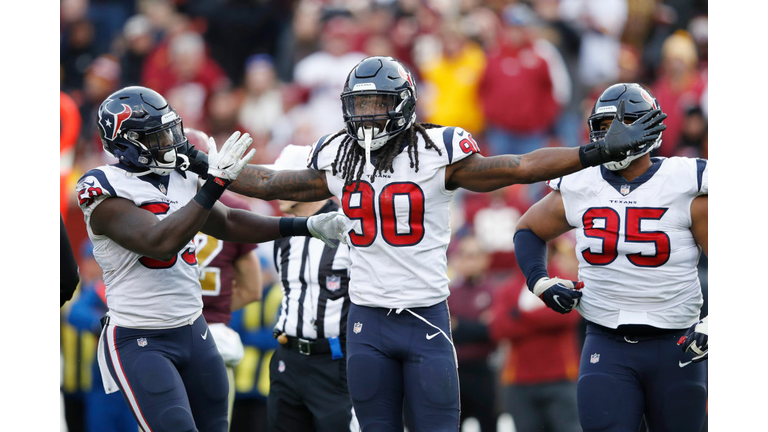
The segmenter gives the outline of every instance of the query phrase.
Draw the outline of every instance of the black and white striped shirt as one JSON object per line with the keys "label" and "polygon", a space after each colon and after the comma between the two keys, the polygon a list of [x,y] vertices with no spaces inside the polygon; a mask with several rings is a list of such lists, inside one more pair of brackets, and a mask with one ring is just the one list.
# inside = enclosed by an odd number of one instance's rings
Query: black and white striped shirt
{"label": "black and white striped shirt", "polygon": [[[280,315],[274,329],[291,336],[308,339],[315,339],[346,336],[346,322],[350,301],[348,293],[350,258],[349,247],[341,244],[336,248],[330,248],[322,241],[313,237],[289,237],[276,240],[274,244],[274,262],[282,284],[283,292]],[[329,200],[317,214],[336,211],[340,208],[335,202]]]}

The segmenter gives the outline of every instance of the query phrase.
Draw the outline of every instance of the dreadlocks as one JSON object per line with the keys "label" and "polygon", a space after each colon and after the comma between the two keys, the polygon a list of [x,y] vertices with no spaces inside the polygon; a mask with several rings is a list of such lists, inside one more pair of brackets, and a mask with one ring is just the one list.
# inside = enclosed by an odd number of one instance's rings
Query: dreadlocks
{"label": "dreadlocks", "polygon": [[[426,129],[437,128],[442,126],[430,123],[414,123],[409,129],[397,135],[392,142],[382,148],[376,158],[373,173],[371,177],[371,182],[375,181],[375,177],[385,172],[394,172],[392,166],[394,159],[398,154],[403,143],[406,139],[408,144],[407,148],[410,161],[410,167],[419,170],[418,145],[417,133],[421,134],[426,143],[425,148],[435,150],[441,156],[441,151],[426,133]],[[332,174],[336,175],[339,171],[344,179],[344,186],[359,182],[364,171],[365,150],[351,137],[346,135],[338,148],[336,156],[332,166]],[[333,140],[346,133],[344,128],[321,145],[316,154],[330,144]]]}

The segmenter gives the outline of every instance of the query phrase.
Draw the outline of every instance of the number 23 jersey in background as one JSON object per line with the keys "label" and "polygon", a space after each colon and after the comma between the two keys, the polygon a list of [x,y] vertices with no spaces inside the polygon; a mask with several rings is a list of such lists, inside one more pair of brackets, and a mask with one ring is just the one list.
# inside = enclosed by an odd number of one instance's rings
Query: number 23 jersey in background
{"label": "number 23 jersey in background", "polygon": [[125,327],[152,328],[172,328],[184,324],[201,311],[203,305],[194,243],[191,239],[171,260],[165,262],[135,253],[124,248],[106,236],[93,234],[90,224],[90,218],[95,208],[107,199],[117,197],[129,200],[139,207],[151,212],[161,221],[188,203],[197,191],[197,174],[188,173],[186,178],[174,171],[168,177],[149,174],[139,177],[130,175],[122,168],[115,166],[104,166],[90,170],[84,174],[77,183],[76,192],[80,207],[84,214],[88,235],[94,246],[94,257],[102,269],[111,323]]}
{"label": "number 23 jersey in background", "polygon": [[368,172],[363,174],[356,192],[355,183],[345,187],[340,173],[334,176],[331,168],[342,140],[338,138],[317,153],[318,148],[328,136],[322,138],[313,146],[311,168],[325,171],[329,190],[340,200],[343,211],[354,222],[354,230],[350,234],[351,246],[350,299],[356,305],[387,308],[426,307],[444,300],[449,296],[446,252],[450,237],[450,203],[456,191],[445,189],[445,167],[479,151],[477,145],[469,133],[458,127],[427,128],[428,134],[441,153],[425,147],[426,143],[421,135],[417,132],[419,171],[411,167],[406,143],[393,162],[393,172],[385,172],[372,181]]}
{"label": "number 23 jersey in background", "polygon": [[594,167],[548,182],[550,187],[561,192],[567,220],[576,230],[576,253],[579,263],[579,279],[584,282],[583,296],[577,309],[586,320],[611,328],[624,324],[645,324],[660,328],[679,329],[688,327],[697,321],[703,301],[697,269],[700,250],[691,233],[691,202],[698,196],[708,194],[708,165],[706,160],[674,157],[669,159],[652,157],[652,165],[647,172],[630,182],[604,167]]}

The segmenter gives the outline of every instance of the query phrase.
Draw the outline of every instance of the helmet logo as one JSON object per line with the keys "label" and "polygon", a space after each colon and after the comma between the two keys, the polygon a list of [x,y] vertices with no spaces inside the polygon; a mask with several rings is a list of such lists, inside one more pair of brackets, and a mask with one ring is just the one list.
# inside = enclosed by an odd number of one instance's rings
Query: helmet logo
{"label": "helmet logo", "polygon": [[646,90],[641,90],[640,95],[641,93],[642,98],[651,105],[653,109],[657,109],[658,108],[655,101]]}
{"label": "helmet logo", "polygon": [[409,73],[404,69],[402,65],[398,64],[398,72],[401,77],[407,81],[408,81],[411,86],[413,86],[414,85],[411,77]]}
{"label": "helmet logo", "polygon": [[[104,135],[110,137],[109,140],[114,140],[118,134],[122,123],[130,117],[132,113],[130,106],[125,104],[121,104],[122,108],[122,111],[115,113],[109,110],[110,101],[106,101],[103,112],[100,116],[99,123],[105,133]],[[111,114],[112,119],[106,116],[105,113]]]}

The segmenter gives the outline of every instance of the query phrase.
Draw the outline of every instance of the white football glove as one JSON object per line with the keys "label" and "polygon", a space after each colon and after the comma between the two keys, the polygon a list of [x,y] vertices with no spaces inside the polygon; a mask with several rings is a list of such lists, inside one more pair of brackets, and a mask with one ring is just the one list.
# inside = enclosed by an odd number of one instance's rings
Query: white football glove
{"label": "white football glove", "polygon": [[333,249],[338,245],[330,240],[337,240],[344,244],[349,244],[348,236],[349,226],[351,222],[345,215],[339,212],[329,212],[309,217],[307,221],[307,228],[314,237],[320,239]]}
{"label": "white football glove", "polygon": [[208,141],[208,175],[230,181],[234,181],[248,163],[255,156],[255,149],[252,149],[248,154],[243,157],[244,152],[248,149],[252,142],[252,139],[247,132],[241,136],[239,131],[235,131],[227,140],[219,152],[212,136]]}
{"label": "white football glove", "polygon": [[691,359],[694,362],[699,362],[708,359],[708,316],[707,316],[689,328],[685,335],[678,340],[677,345],[681,345],[684,352],[691,352],[697,355]]}

